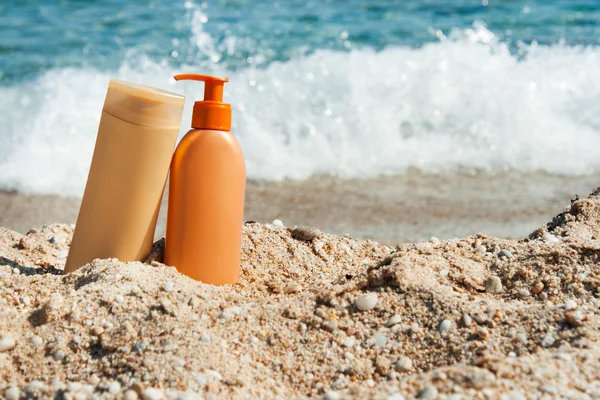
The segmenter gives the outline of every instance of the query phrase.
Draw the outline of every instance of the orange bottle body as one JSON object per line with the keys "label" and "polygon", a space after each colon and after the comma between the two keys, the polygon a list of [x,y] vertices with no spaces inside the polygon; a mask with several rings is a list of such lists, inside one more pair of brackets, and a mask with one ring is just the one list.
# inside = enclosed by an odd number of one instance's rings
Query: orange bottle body
{"label": "orange bottle body", "polygon": [[183,137],[174,154],[171,162],[165,257],[165,264],[175,266],[180,272],[205,283],[219,285],[236,283],[239,277],[246,174],[246,169],[242,150],[236,138],[229,131],[197,129],[192,129]]}

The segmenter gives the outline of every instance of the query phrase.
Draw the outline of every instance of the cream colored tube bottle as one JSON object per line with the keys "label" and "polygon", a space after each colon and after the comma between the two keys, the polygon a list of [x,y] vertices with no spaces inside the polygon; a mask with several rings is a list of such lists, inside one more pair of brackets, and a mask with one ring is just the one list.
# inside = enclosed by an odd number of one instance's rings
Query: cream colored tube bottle
{"label": "cream colored tube bottle", "polygon": [[107,91],[91,166],[65,269],[67,274],[98,258],[116,258],[122,261],[143,260],[150,252],[160,205],[179,128],[185,100],[183,96],[153,88],[112,79]]}

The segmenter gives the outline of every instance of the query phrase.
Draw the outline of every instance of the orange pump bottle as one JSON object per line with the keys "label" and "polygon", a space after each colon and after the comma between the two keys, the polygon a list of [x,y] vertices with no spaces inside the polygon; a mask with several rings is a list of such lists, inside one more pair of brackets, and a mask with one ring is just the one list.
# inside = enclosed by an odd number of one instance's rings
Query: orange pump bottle
{"label": "orange pump bottle", "polygon": [[196,80],[205,82],[204,101],[195,102],[192,120],[192,129],[180,141],[171,162],[165,255],[165,264],[175,266],[180,272],[205,283],[220,285],[236,283],[239,277],[246,171],[242,150],[236,138],[229,132],[231,127],[231,105],[222,102],[225,79],[193,74],[176,75],[175,80]]}

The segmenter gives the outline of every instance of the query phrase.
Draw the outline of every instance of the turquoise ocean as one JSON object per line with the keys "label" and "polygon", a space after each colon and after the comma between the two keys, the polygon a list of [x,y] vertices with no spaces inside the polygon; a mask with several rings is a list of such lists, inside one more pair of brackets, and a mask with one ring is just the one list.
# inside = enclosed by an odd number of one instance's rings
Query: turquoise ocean
{"label": "turquoise ocean", "polygon": [[72,0],[22,1],[0,0],[0,190],[80,196],[86,179],[107,84],[112,77],[183,93],[187,99],[181,135],[189,128],[192,102],[202,96],[201,83],[173,83],[172,74],[191,72],[227,76],[226,99],[234,109],[233,130],[241,142],[247,161],[249,178],[267,180],[302,179],[321,173],[347,178],[368,177],[418,171],[449,174],[467,171],[498,172],[507,171],[553,173],[572,176],[600,173],[600,0],[521,1],[411,0],[395,1],[343,0],[303,1],[228,0],[203,2],[143,0]]}

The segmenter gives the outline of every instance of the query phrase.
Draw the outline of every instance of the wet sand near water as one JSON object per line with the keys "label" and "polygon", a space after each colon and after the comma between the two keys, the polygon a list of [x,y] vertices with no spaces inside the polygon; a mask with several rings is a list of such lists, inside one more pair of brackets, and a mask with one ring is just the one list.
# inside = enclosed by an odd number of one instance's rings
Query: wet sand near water
{"label": "wet sand near water", "polygon": [[[286,226],[303,225],[315,226],[326,232],[342,235],[347,233],[356,238],[367,238],[388,244],[393,244],[427,239],[432,236],[443,238],[459,237],[480,232],[490,235],[507,238],[523,237],[569,203],[574,194],[586,194],[598,183],[597,176],[567,177],[544,174],[483,174],[435,175],[416,173],[370,179],[343,180],[332,177],[315,177],[307,180],[274,182],[249,181],[247,185],[245,219],[268,223],[275,219],[281,219]],[[24,233],[33,227],[58,222],[70,224],[75,223],[80,203],[80,198],[0,192],[0,226]],[[157,230],[157,237],[164,235],[166,215],[164,201]]]}

